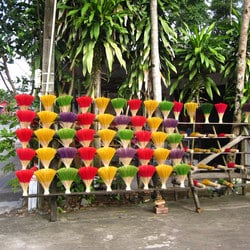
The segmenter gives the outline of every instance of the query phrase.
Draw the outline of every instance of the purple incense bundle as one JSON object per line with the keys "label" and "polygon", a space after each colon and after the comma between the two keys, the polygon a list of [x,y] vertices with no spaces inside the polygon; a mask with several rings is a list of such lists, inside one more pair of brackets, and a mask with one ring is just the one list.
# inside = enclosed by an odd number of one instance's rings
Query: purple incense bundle
{"label": "purple incense bundle", "polygon": [[125,166],[129,165],[132,159],[135,155],[136,153],[136,149],[132,148],[119,148],[118,150],[117,148],[116,154],[119,158],[123,165]]}
{"label": "purple incense bundle", "polygon": [[119,129],[125,129],[129,123],[131,119],[131,117],[126,115],[119,115],[115,117],[114,120],[114,125]]}
{"label": "purple incense bundle", "polygon": [[58,147],[57,152],[59,156],[63,162],[66,168],[69,168],[71,164],[77,153],[77,149],[73,147],[61,147],[63,148],[59,148]]}
{"label": "purple incense bundle", "polygon": [[249,122],[250,112],[250,103],[245,103],[242,108],[242,110],[245,115],[244,122],[247,123]]}
{"label": "purple incense bundle", "polygon": [[169,156],[171,160],[172,158],[173,164],[173,165],[180,164],[181,161],[184,155],[184,150],[183,150],[179,148],[174,148],[176,149],[171,149]]}
{"label": "purple incense bundle", "polygon": [[72,127],[73,123],[75,123],[77,119],[77,114],[76,114],[73,112],[62,112],[58,115],[60,116],[61,123],[62,121],[62,125],[64,128],[68,128]]}
{"label": "purple incense bundle", "polygon": [[166,118],[168,119],[164,119],[163,124],[163,125],[165,129],[166,133],[171,134],[169,133],[173,133],[176,128],[178,124],[178,120],[177,120],[173,118]]}

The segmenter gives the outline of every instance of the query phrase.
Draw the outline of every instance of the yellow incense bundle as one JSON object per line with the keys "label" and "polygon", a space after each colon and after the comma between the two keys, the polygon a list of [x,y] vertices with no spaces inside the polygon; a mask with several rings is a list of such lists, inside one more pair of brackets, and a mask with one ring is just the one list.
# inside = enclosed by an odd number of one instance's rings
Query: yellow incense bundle
{"label": "yellow incense bundle", "polygon": [[112,191],[111,184],[112,186],[112,182],[115,176],[117,171],[117,167],[111,166],[104,166],[106,167],[102,167],[98,169],[98,174],[104,182],[107,188],[106,191]]}
{"label": "yellow incense bundle", "polygon": [[48,147],[49,143],[52,141],[53,137],[55,134],[55,130],[47,128],[40,128],[42,129],[37,129],[34,133],[42,147]]}
{"label": "yellow incense bundle", "polygon": [[147,118],[147,123],[150,128],[152,132],[156,132],[161,124],[163,120],[162,118],[158,117],[149,117],[151,118]]}
{"label": "yellow incense bundle", "polygon": [[115,154],[116,150],[114,148],[110,147],[101,147],[96,150],[97,155],[99,156],[103,163],[106,168],[107,165],[108,167],[110,163]]}
{"label": "yellow incense bundle", "polygon": [[111,129],[100,129],[102,130],[98,130],[97,133],[98,135],[101,139],[104,147],[108,147],[109,146],[111,142],[114,138],[116,134],[116,131]]}
{"label": "yellow incense bundle", "polygon": [[52,169],[40,169],[36,171],[35,170],[34,174],[37,178],[37,179],[42,186],[44,190],[44,195],[46,195],[50,194],[49,189],[50,186],[56,174],[56,170]]}
{"label": "yellow incense bundle", "polygon": [[38,112],[37,114],[39,118],[43,128],[50,128],[50,126],[54,123],[56,118],[57,118],[57,113],[50,111],[40,111],[42,112]]}
{"label": "yellow incense bundle", "polygon": [[159,165],[162,164],[164,164],[170,153],[170,150],[165,148],[156,148],[154,151],[153,155],[155,159]]}
{"label": "yellow incense bundle", "polygon": [[201,163],[199,165],[198,163],[198,167],[197,165],[198,169],[214,170],[216,168],[212,166],[211,166]]}
{"label": "yellow incense bundle", "polygon": [[208,179],[204,179],[202,180],[202,184],[203,184],[207,186],[215,187],[216,188],[220,188],[221,185],[212,181]]}
{"label": "yellow incense bundle", "polygon": [[36,152],[38,159],[40,159],[45,169],[48,169],[51,162],[55,156],[56,152],[57,152],[56,149],[49,147],[42,147],[44,148],[40,148],[36,150]]}
{"label": "yellow incense bundle", "polygon": [[156,171],[161,181],[162,186],[161,187],[162,189],[166,189],[166,184],[169,177],[172,173],[173,171],[173,167],[171,165],[161,164],[157,166],[156,167]]}
{"label": "yellow incense bundle", "polygon": [[158,107],[159,103],[158,101],[154,100],[146,100],[145,99],[144,104],[147,114],[148,118],[152,117],[153,114],[157,107]]}
{"label": "yellow incense bundle", "polygon": [[188,102],[184,104],[184,107],[186,110],[190,119],[190,123],[193,123],[195,119],[195,117],[196,111],[198,107],[198,103],[190,102]]}
{"label": "yellow incense bundle", "polygon": [[101,128],[103,129],[107,129],[113,121],[114,119],[114,115],[110,114],[98,114],[100,115],[96,115],[98,116],[96,117],[100,124],[101,124]]}
{"label": "yellow incense bundle", "polygon": [[47,94],[49,95],[44,95],[40,96],[40,100],[43,106],[46,111],[52,111],[54,103],[55,103],[56,97],[57,96],[53,95]]}
{"label": "yellow incense bundle", "polygon": [[95,100],[94,100],[99,112],[99,114],[104,114],[105,111],[110,101],[110,98],[104,97],[97,97],[99,98],[95,98]]}
{"label": "yellow incense bundle", "polygon": [[156,148],[160,148],[164,147],[164,144],[167,138],[167,133],[159,131],[155,131],[157,132],[152,132],[151,137],[152,142],[153,140],[154,145]]}

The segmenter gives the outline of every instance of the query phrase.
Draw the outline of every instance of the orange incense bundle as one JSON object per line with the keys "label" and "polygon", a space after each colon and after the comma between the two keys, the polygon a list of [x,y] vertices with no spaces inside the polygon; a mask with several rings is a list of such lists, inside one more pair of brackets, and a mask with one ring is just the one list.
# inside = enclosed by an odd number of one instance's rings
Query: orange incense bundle
{"label": "orange incense bundle", "polygon": [[109,166],[110,163],[115,154],[116,150],[114,148],[110,147],[101,147],[96,150],[98,156],[99,156],[105,167]]}
{"label": "orange incense bundle", "polygon": [[164,147],[164,144],[167,138],[167,133],[159,131],[155,131],[157,132],[152,132],[151,139],[153,141],[154,145],[156,148],[160,148]]}
{"label": "orange incense bundle", "polygon": [[88,96],[81,96],[77,98],[76,99],[76,100],[80,108],[81,113],[86,113],[88,110],[93,100],[92,97]]}
{"label": "orange incense bundle", "polygon": [[156,171],[155,167],[152,165],[142,165],[138,167],[138,174],[141,180],[144,185],[144,189],[146,190],[150,187],[148,187],[150,181],[152,177]]}
{"label": "orange incense bundle", "polygon": [[98,98],[94,98],[96,99],[94,100],[99,112],[99,114],[104,114],[105,111],[110,101],[110,98],[104,97],[96,97]]}
{"label": "orange incense bundle", "polygon": [[101,178],[105,184],[106,186],[106,191],[112,191],[111,184],[112,186],[112,182],[115,176],[117,171],[117,167],[111,166],[104,166],[106,167],[102,167],[98,169],[98,174]]}
{"label": "orange incense bundle", "polygon": [[115,131],[111,129],[100,129],[102,130],[98,130],[97,132],[102,141],[102,143],[104,147],[108,147],[115,136],[116,135],[116,131]]}
{"label": "orange incense bundle", "polygon": [[129,107],[130,111],[133,117],[134,116],[135,116],[140,108],[142,103],[142,100],[138,99],[130,99],[132,100],[128,100],[127,103]]}
{"label": "orange incense bundle", "polygon": [[26,148],[33,134],[33,130],[28,128],[19,128],[21,129],[17,129],[15,132],[17,136],[17,137],[21,143],[23,148]]}
{"label": "orange incense bundle", "polygon": [[95,156],[96,152],[96,148],[92,147],[80,147],[82,148],[78,148],[78,152],[80,157],[84,163],[86,167],[90,166]]}
{"label": "orange incense bundle", "polygon": [[170,150],[165,148],[156,148],[154,151],[153,155],[155,159],[159,165],[162,164],[164,164],[168,157],[170,153]]}
{"label": "orange incense bundle", "polygon": [[57,113],[50,111],[41,111],[37,113],[38,118],[39,118],[43,128],[50,128],[50,126],[54,123],[56,118],[57,118]]}
{"label": "orange incense bundle", "polygon": [[218,103],[214,105],[218,114],[219,119],[219,123],[222,123],[223,121],[223,117],[228,105],[225,103]]}
{"label": "orange incense bundle", "polygon": [[87,191],[87,193],[91,191],[91,185],[98,171],[98,168],[91,166],[87,167],[83,167],[79,168],[78,173],[78,174],[84,183],[86,188],[85,191],[86,193]]}
{"label": "orange incense bundle", "polygon": [[161,124],[163,120],[162,118],[158,117],[149,117],[151,118],[147,118],[147,123],[150,128],[152,132],[156,132]]}
{"label": "orange incense bundle", "polygon": [[147,120],[147,118],[143,116],[132,116],[131,119],[131,123],[134,130],[134,131],[138,131],[142,129],[145,125]]}
{"label": "orange incense bundle", "polygon": [[35,112],[31,110],[20,110],[16,111],[16,114],[21,126],[21,128],[28,128],[31,123],[34,119],[36,115],[36,112]]}
{"label": "orange incense bundle", "polygon": [[19,94],[15,96],[15,99],[20,110],[28,110],[31,105],[32,104],[34,100],[34,96],[27,94]]}
{"label": "orange incense bundle", "polygon": [[145,99],[144,104],[147,114],[148,118],[152,117],[152,116],[154,112],[157,108],[159,104],[159,102],[155,100],[146,100]]}
{"label": "orange incense bundle", "polygon": [[93,140],[94,139],[95,131],[94,129],[81,129],[77,131],[76,132],[76,137],[80,144],[85,147],[88,147]]}
{"label": "orange incense bundle", "polygon": [[181,112],[183,107],[183,103],[182,102],[174,101],[173,112],[174,112],[174,116],[176,120],[179,120],[179,116]]}
{"label": "orange incense bundle", "polygon": [[77,119],[77,124],[82,128],[90,128],[90,127],[93,123],[95,118],[95,114],[86,112],[87,113],[78,114]]}
{"label": "orange incense bundle", "polygon": [[173,171],[173,167],[171,165],[161,164],[157,166],[156,167],[156,171],[161,181],[161,187],[162,189],[166,189],[166,184],[169,177]]}
{"label": "orange incense bundle", "polygon": [[140,147],[143,148],[145,148],[149,142],[151,138],[152,132],[150,131],[144,130],[140,130],[142,131],[136,131],[135,134],[135,138],[138,142]]}
{"label": "orange incense bundle", "polygon": [[152,158],[153,156],[154,150],[150,148],[141,148],[137,149],[137,152],[136,152],[139,159],[141,163],[141,165],[147,165]]}
{"label": "orange incense bundle", "polygon": [[29,169],[22,169],[24,170],[19,170],[15,171],[15,174],[20,184],[23,191],[23,196],[27,196],[28,194],[28,190],[29,184],[34,173],[34,171]]}
{"label": "orange incense bundle", "polygon": [[42,147],[44,148],[40,148],[36,150],[36,152],[38,159],[40,159],[45,169],[48,169],[51,162],[55,156],[56,154],[56,149],[49,147]]}
{"label": "orange incense bundle", "polygon": [[52,111],[54,103],[55,103],[56,97],[55,95],[47,94],[48,95],[44,95],[40,96],[40,100],[43,106],[46,111]]}
{"label": "orange incense bundle", "polygon": [[55,130],[47,128],[40,128],[42,129],[37,129],[34,133],[42,147],[47,147],[52,140],[55,133]]}
{"label": "orange incense bundle", "polygon": [[36,151],[30,148],[17,148],[16,151],[18,157],[21,163],[22,167],[22,169],[26,169],[31,160],[34,158],[36,152],[34,152]]}
{"label": "orange incense bundle", "polygon": [[107,129],[113,121],[114,119],[114,115],[110,114],[98,114],[100,115],[96,115],[98,116],[96,117],[100,124],[102,129]]}

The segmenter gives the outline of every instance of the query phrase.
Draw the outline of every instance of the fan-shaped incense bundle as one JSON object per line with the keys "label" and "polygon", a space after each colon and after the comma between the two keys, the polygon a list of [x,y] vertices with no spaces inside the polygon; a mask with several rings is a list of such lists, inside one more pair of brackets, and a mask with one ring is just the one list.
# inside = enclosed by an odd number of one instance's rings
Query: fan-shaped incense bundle
{"label": "fan-shaped incense bundle", "polygon": [[228,186],[226,187],[233,188],[234,186],[234,184],[222,178],[218,180],[218,184]]}
{"label": "fan-shaped incense bundle", "polygon": [[90,127],[93,123],[95,118],[95,114],[91,113],[87,113],[89,112],[86,113],[78,114],[77,119],[77,124],[82,128],[90,128]]}
{"label": "fan-shaped incense bundle", "polygon": [[82,148],[78,148],[78,152],[80,156],[80,157],[84,163],[86,167],[89,167],[91,164],[95,156],[96,152],[96,148],[92,147],[80,147]]}
{"label": "fan-shaped incense bundle", "polygon": [[111,129],[100,129],[102,130],[98,130],[97,132],[102,141],[102,143],[104,147],[108,147],[109,146],[111,142],[114,138],[116,134],[116,131],[115,131]]}
{"label": "fan-shaped incense bundle", "polygon": [[187,175],[191,169],[191,166],[187,164],[183,163],[182,164],[178,164],[174,166],[174,172],[175,170],[177,180],[180,182],[180,187],[185,187],[185,180],[187,176]]}
{"label": "fan-shaped incense bundle", "polygon": [[120,115],[124,107],[127,102],[128,101],[124,98],[113,98],[112,100],[111,98],[111,103],[116,113],[116,115]]}
{"label": "fan-shaped incense bundle", "polygon": [[56,152],[56,149],[49,147],[42,147],[44,148],[40,148],[36,150],[37,157],[40,159],[45,169],[48,169],[51,162],[55,156]]}
{"label": "fan-shaped incense bundle", "polygon": [[127,148],[130,142],[133,137],[134,133],[134,131],[130,129],[124,129],[117,131],[117,135],[120,140],[123,147],[126,148]]}
{"label": "fan-shaped incense bundle", "polygon": [[176,129],[178,124],[178,120],[177,120],[173,118],[168,118],[163,121],[163,125],[165,129],[165,131],[169,134],[174,133],[175,129]]}
{"label": "fan-shaped incense bundle", "polygon": [[172,149],[175,148],[177,148],[180,143],[182,139],[182,135],[178,133],[170,133],[172,134],[168,134],[167,139],[168,144],[169,144]]}
{"label": "fan-shaped incense bundle", "polygon": [[146,117],[142,116],[132,116],[131,119],[131,123],[133,127],[134,130],[137,131],[141,130],[143,127],[144,126],[145,126],[147,119]]}
{"label": "fan-shaped incense bundle", "polygon": [[17,137],[21,143],[23,148],[26,148],[33,134],[33,130],[28,128],[19,128],[21,129],[17,129],[15,132],[17,136]]}
{"label": "fan-shaped incense bundle", "polygon": [[59,115],[62,127],[65,128],[71,128],[76,121],[77,119],[77,114],[76,114],[73,112],[61,112]]}
{"label": "fan-shaped incense bundle", "polygon": [[166,184],[169,177],[173,171],[173,167],[171,165],[161,164],[157,166],[156,167],[156,171],[161,181],[161,187],[162,189],[166,189]]}
{"label": "fan-shaped incense bundle", "polygon": [[155,131],[157,132],[152,132],[151,139],[153,141],[154,145],[156,148],[160,148],[164,147],[164,144],[167,138],[167,133],[159,131]]}
{"label": "fan-shaped incense bundle", "polygon": [[86,113],[88,110],[93,100],[91,96],[81,96],[77,98],[76,99],[76,100],[80,108],[81,113]]}
{"label": "fan-shaped incense bundle", "polygon": [[52,111],[54,103],[55,103],[56,97],[55,95],[47,94],[48,95],[44,95],[40,96],[40,100],[43,106],[46,111]]}
{"label": "fan-shaped incense bundle", "polygon": [[74,168],[62,168],[57,170],[57,175],[59,179],[65,188],[65,194],[69,194],[71,193],[70,189],[73,182],[76,178],[78,173],[78,170]]}
{"label": "fan-shaped incense bundle", "polygon": [[98,98],[94,98],[96,99],[94,100],[99,112],[99,114],[103,114],[105,111],[110,101],[110,98],[104,97],[96,97]]}
{"label": "fan-shaped incense bundle", "polygon": [[209,117],[211,113],[213,108],[213,104],[211,103],[202,103],[201,106],[200,106],[205,118],[205,123],[209,123]]}
{"label": "fan-shaped incense bundle", "polygon": [[169,156],[173,163],[173,165],[181,164],[180,163],[183,157],[185,152],[183,152],[185,151],[179,148],[173,148],[175,149],[171,149],[170,152]]}
{"label": "fan-shaped incense bundle", "polygon": [[159,165],[162,164],[164,164],[168,157],[170,153],[170,150],[165,148],[156,148],[154,151],[153,155],[155,159]]}
{"label": "fan-shaped incense bundle", "polygon": [[141,148],[137,149],[137,152],[136,152],[139,159],[141,163],[141,165],[147,165],[152,158],[153,156],[154,150],[150,148]]}
{"label": "fan-shaped incense bundle", "polygon": [[119,129],[117,130],[124,129],[125,129],[131,120],[131,117],[126,115],[119,115],[115,117],[114,120],[114,125]]}
{"label": "fan-shaped incense bundle", "polygon": [[156,170],[154,166],[152,165],[142,165],[138,167],[138,174],[141,180],[144,185],[144,189],[146,190],[150,187],[148,187],[150,181]]}
{"label": "fan-shaped incense bundle", "polygon": [[142,103],[142,100],[138,99],[131,99],[127,101],[128,106],[129,106],[130,111],[133,117],[134,116],[135,116],[140,108]]}
{"label": "fan-shaped incense bundle", "polygon": [[249,122],[250,112],[250,103],[245,103],[242,108],[242,110],[245,115],[244,122],[247,123]]}
{"label": "fan-shaped incense bundle", "polygon": [[172,103],[174,102],[164,100],[164,101],[159,102],[159,107],[163,115],[163,118],[166,119],[167,119],[169,114],[172,109],[174,104]]}
{"label": "fan-shaped incense bundle", "polygon": [[34,100],[34,96],[27,94],[19,94],[15,96],[15,99],[20,110],[25,110],[29,109],[29,108],[33,102]]}
{"label": "fan-shaped incense bundle", "polygon": [[76,132],[76,130],[72,128],[62,128],[58,130],[57,129],[57,134],[59,137],[61,141],[63,146],[65,147],[69,147],[69,146],[72,142],[75,136]]}
{"label": "fan-shaped incense bundle", "polygon": [[184,107],[186,110],[190,119],[190,123],[194,123],[196,111],[198,107],[198,103],[192,102],[188,102],[184,104]]}
{"label": "fan-shaped incense bundle", "polygon": [[135,139],[138,141],[139,145],[141,148],[145,148],[149,142],[151,138],[152,132],[147,130],[141,130],[139,131],[135,131],[134,136],[135,134]]}
{"label": "fan-shaped incense bundle", "polygon": [[77,149],[74,147],[61,147],[63,148],[59,148],[58,147],[57,152],[60,158],[64,164],[66,168],[70,168],[70,166],[73,160],[76,156],[77,152]]}
{"label": "fan-shaped incense bundle", "polygon": [[110,163],[115,154],[116,150],[114,148],[110,147],[101,147],[96,150],[97,155],[99,156],[103,163],[105,167],[109,166]]}
{"label": "fan-shaped incense bundle", "polygon": [[117,168],[113,166],[108,166],[104,167],[100,167],[98,170],[98,174],[101,178],[105,184],[106,186],[106,191],[112,191],[111,184],[112,186],[112,182],[116,174],[117,170]]}
{"label": "fan-shaped incense bundle", "polygon": [[126,190],[128,191],[131,190],[131,184],[138,171],[138,168],[132,165],[125,165],[127,166],[122,166],[118,168],[119,175],[121,176],[126,186]]}
{"label": "fan-shaped incense bundle", "polygon": [[91,190],[91,185],[98,171],[99,170],[95,167],[91,166],[87,167],[83,167],[79,168],[78,173],[78,174],[84,183],[86,188],[85,191],[86,192],[90,192]]}
{"label": "fan-shaped incense bundle", "polygon": [[71,107],[71,103],[73,98],[73,96],[69,95],[62,95],[58,97],[57,96],[56,101],[59,107],[61,113],[62,112],[69,112]]}
{"label": "fan-shaped incense bundle", "polygon": [[176,120],[179,120],[179,116],[181,112],[183,107],[183,103],[182,102],[174,101],[173,105],[174,103],[173,108],[174,116]]}
{"label": "fan-shaped incense bundle", "polygon": [[88,147],[93,140],[94,139],[95,131],[94,129],[81,129],[76,131],[76,137],[80,144],[85,147]]}
{"label": "fan-shaped incense bundle", "polygon": [[21,128],[28,128],[31,123],[34,119],[36,115],[36,112],[35,112],[31,110],[18,110],[17,109],[16,114],[21,126]]}
{"label": "fan-shaped incense bundle", "polygon": [[223,117],[228,105],[225,103],[217,103],[214,105],[218,114],[219,119],[219,123],[222,123],[223,121]]}
{"label": "fan-shaped incense bundle", "polygon": [[36,152],[34,152],[36,151],[30,148],[17,148],[16,151],[18,157],[21,163],[22,167],[22,169],[26,169],[31,160],[34,158]]}
{"label": "fan-shaped incense bundle", "polygon": [[221,186],[221,185],[212,181],[208,179],[204,179],[202,180],[202,184],[203,184],[207,186],[218,188],[222,187]]}
{"label": "fan-shaped incense bundle", "polygon": [[55,133],[55,130],[47,128],[41,128],[36,130],[35,129],[34,133],[42,147],[47,147],[52,140]]}
{"label": "fan-shaped incense bundle", "polygon": [[96,116],[98,117],[96,117],[100,124],[101,124],[101,128],[103,129],[107,129],[113,121],[114,119],[114,115],[106,113],[107,114],[100,114]]}
{"label": "fan-shaped incense bundle", "polygon": [[15,171],[15,174],[20,184],[23,191],[23,196],[27,196],[28,194],[28,190],[29,184],[34,173],[34,171],[29,169],[25,169],[23,170],[19,170]]}
{"label": "fan-shaped incense bundle", "polygon": [[158,117],[150,117],[148,118],[147,119],[147,123],[151,130],[153,132],[157,131],[163,120],[162,118]]}
{"label": "fan-shaped incense bundle", "polygon": [[155,100],[145,100],[144,103],[145,108],[147,113],[147,117],[149,118],[152,117],[152,116],[154,112],[157,108],[159,104],[159,102]]}
{"label": "fan-shaped incense bundle", "polygon": [[35,170],[34,174],[37,178],[37,179],[42,186],[44,190],[44,195],[49,195],[50,193],[49,189],[52,182],[56,174],[56,170],[52,169],[40,169],[36,171]]}
{"label": "fan-shaped incense bundle", "polygon": [[50,128],[50,126],[54,123],[56,118],[57,118],[57,113],[50,111],[41,111],[37,113],[37,114],[39,118],[43,128]]}
{"label": "fan-shaped incense bundle", "polygon": [[136,153],[136,149],[132,148],[118,148],[116,151],[116,155],[118,156],[120,161],[121,161],[124,166],[129,165],[131,161],[134,157]]}

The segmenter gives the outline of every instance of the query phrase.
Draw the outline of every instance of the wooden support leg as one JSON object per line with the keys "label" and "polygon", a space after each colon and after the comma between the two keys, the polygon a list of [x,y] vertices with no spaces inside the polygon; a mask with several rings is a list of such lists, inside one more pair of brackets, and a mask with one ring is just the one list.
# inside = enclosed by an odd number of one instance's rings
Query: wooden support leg
{"label": "wooden support leg", "polygon": [[56,202],[57,200],[57,196],[51,196],[50,199],[50,221],[53,222],[57,221],[57,206]]}
{"label": "wooden support leg", "polygon": [[191,175],[189,172],[188,176],[188,180],[189,184],[191,190],[195,205],[196,211],[196,212],[200,213],[201,211],[199,199],[198,195],[193,185],[192,178],[191,179]]}

